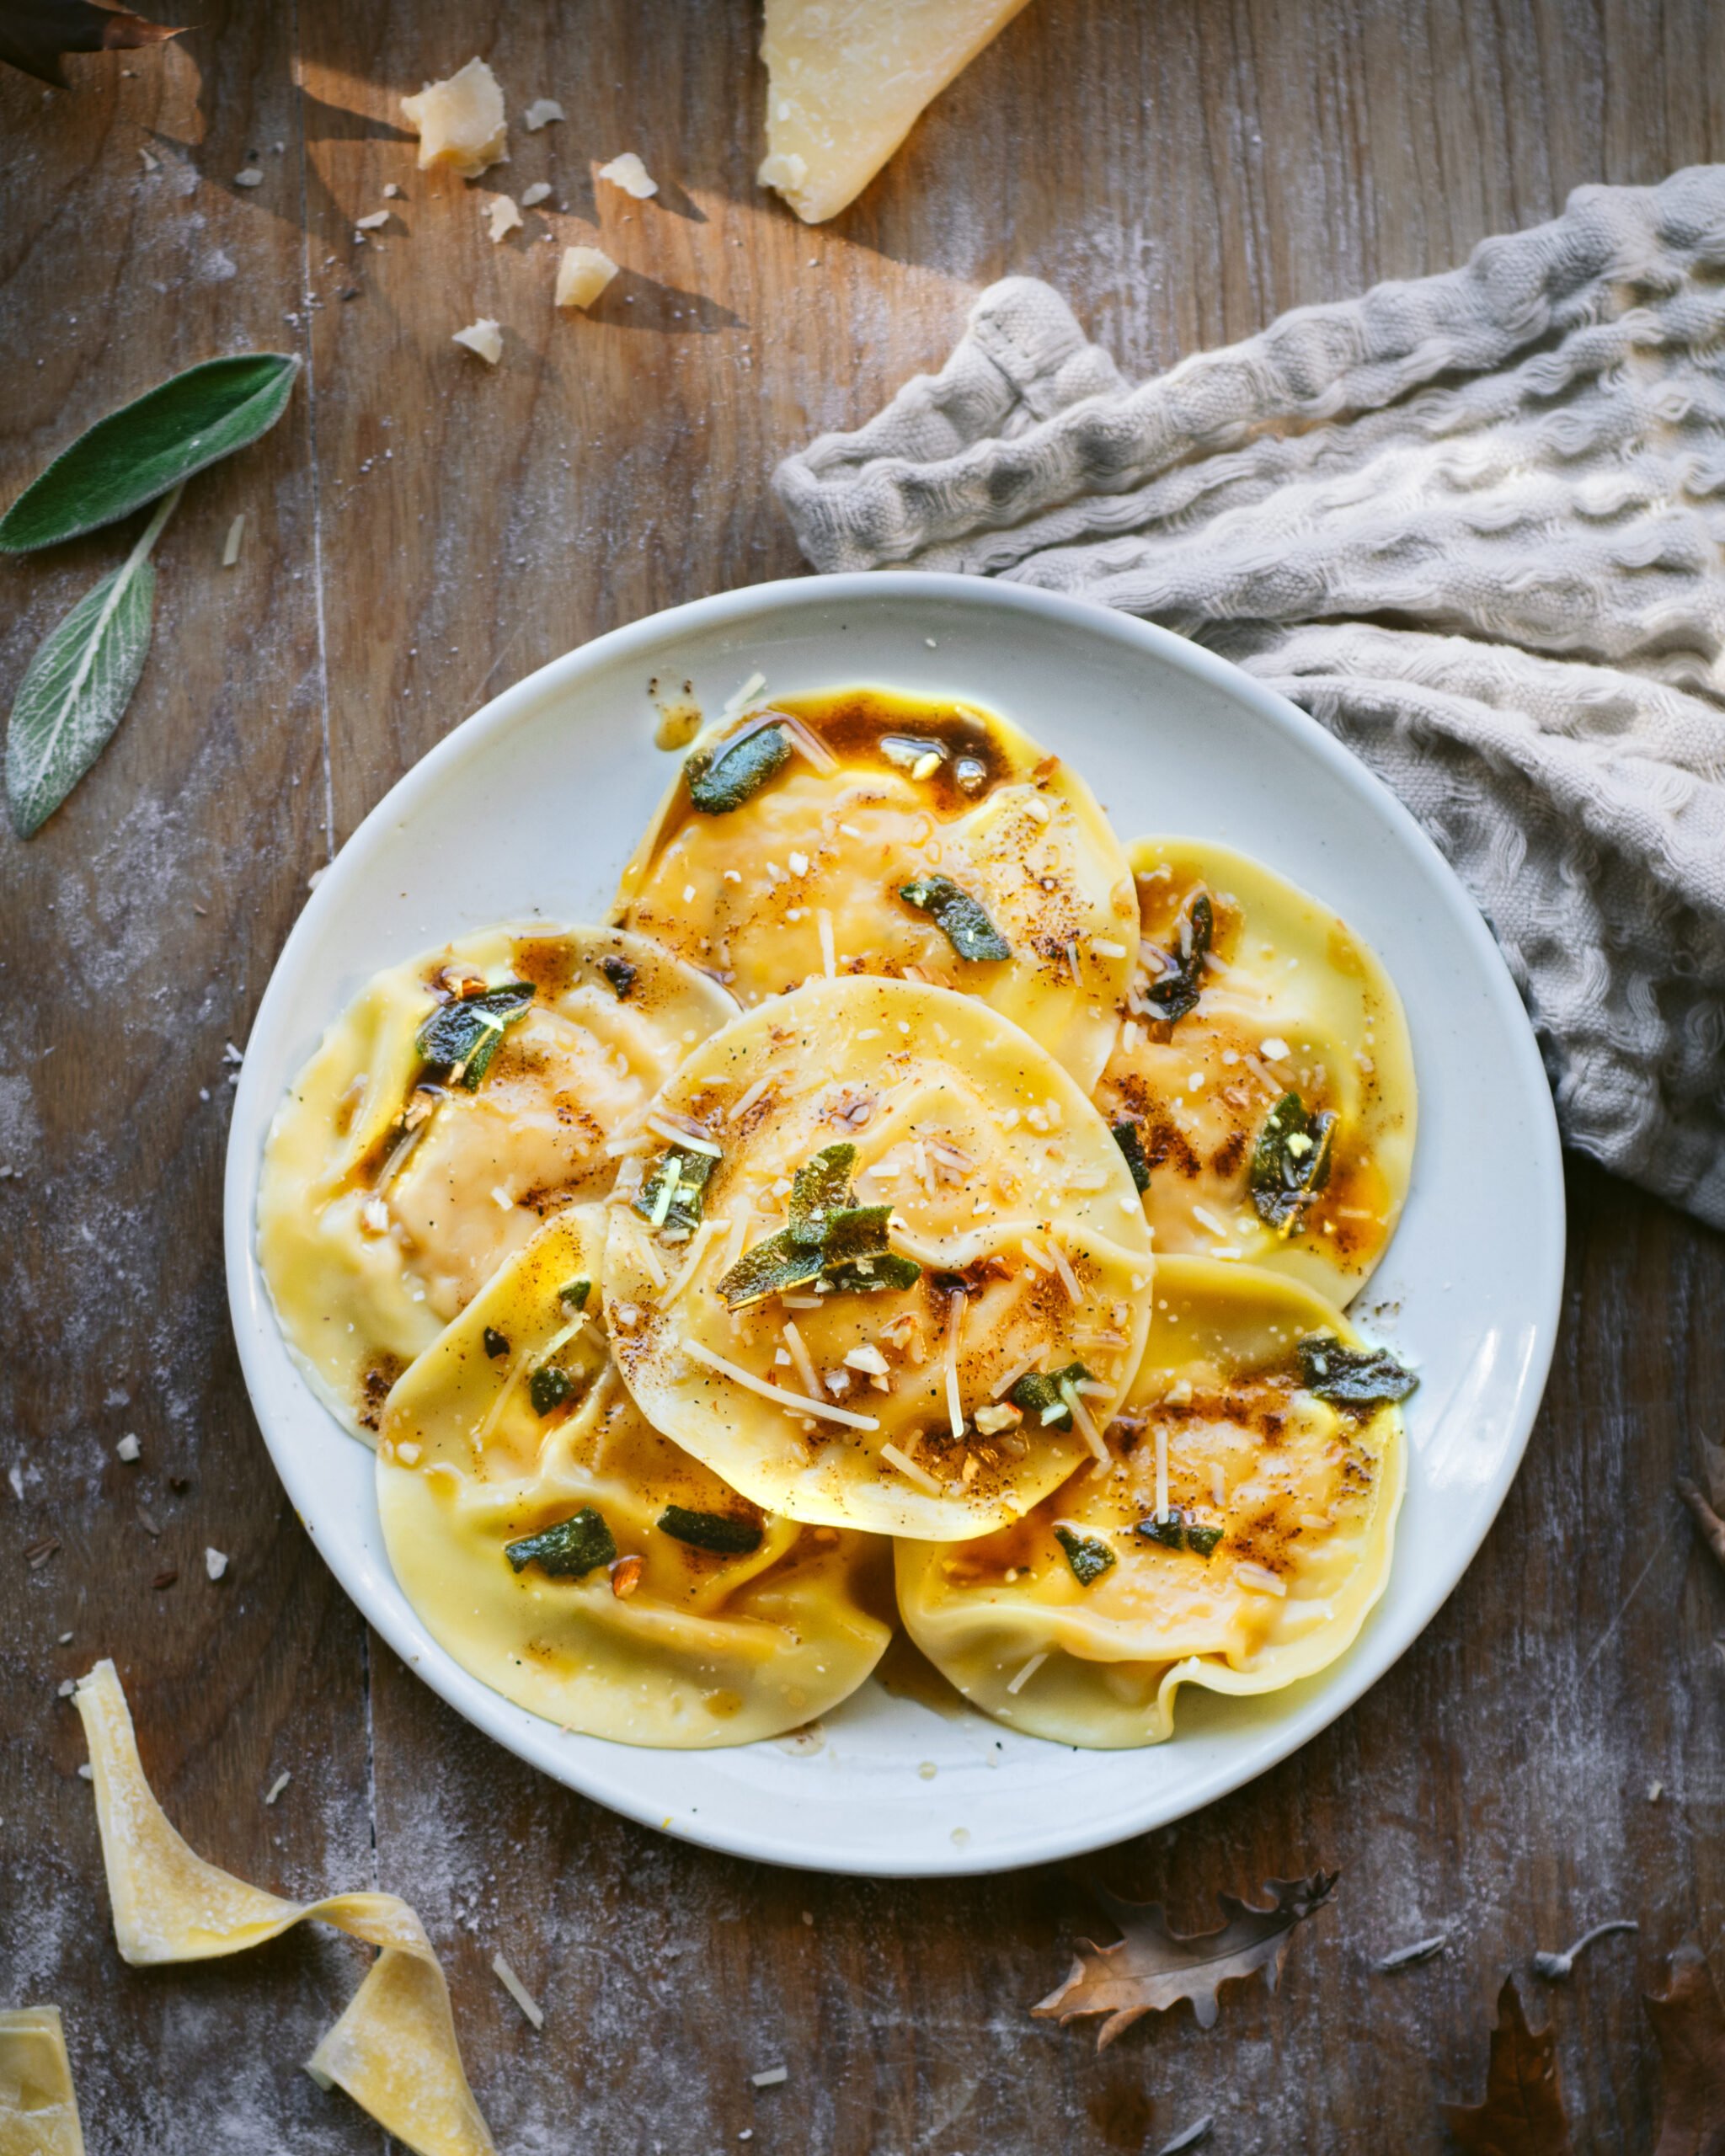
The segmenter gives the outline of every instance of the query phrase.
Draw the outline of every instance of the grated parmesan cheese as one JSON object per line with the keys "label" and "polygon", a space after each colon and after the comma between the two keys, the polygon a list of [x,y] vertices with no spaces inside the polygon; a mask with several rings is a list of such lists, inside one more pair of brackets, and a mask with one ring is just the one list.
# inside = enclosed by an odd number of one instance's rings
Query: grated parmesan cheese
{"label": "grated parmesan cheese", "polygon": [[611,183],[634,199],[646,200],[658,193],[658,184],[649,174],[639,156],[633,152],[625,152],[598,168],[598,177]]}
{"label": "grated parmesan cheese", "polygon": [[566,115],[559,102],[551,99],[538,99],[527,107],[522,115],[523,125],[530,133],[539,131],[549,124],[563,120]]}
{"label": "grated parmesan cheese", "polygon": [[526,1989],[506,1958],[499,1951],[493,1956],[491,1965],[493,1972],[536,2031],[543,2028],[545,2017],[542,2010]]}
{"label": "grated parmesan cheese", "polygon": [[1043,1650],[1032,1656],[1007,1683],[1005,1689],[1008,1694],[1016,1696],[1049,1658],[1049,1650]]}
{"label": "grated parmesan cheese", "polygon": [[402,111],[409,126],[419,138],[419,166],[422,170],[442,164],[465,179],[477,177],[495,163],[507,161],[506,123],[501,88],[488,65],[476,56],[451,77],[426,85],[418,95],[402,99]]}
{"label": "grated parmesan cheese", "polygon": [[618,265],[599,248],[581,245],[564,248],[558,272],[553,303],[559,307],[590,308],[602,295],[618,273]]}
{"label": "grated parmesan cheese", "polygon": [[488,221],[489,238],[494,244],[500,242],[511,232],[521,228],[524,222],[520,209],[513,199],[506,195],[499,195],[482,205],[482,214]]}
{"label": "grated parmesan cheese", "polygon": [[879,1428],[878,1419],[835,1406],[818,1399],[800,1397],[754,1375],[751,1372],[710,1350],[699,1342],[686,1338],[681,1343],[683,1353],[789,1412],[836,1422],[843,1427],[873,1432]]}
{"label": "grated parmesan cheese", "polygon": [[938,1497],[942,1494],[941,1486],[936,1479],[895,1445],[889,1443],[882,1446],[880,1457],[911,1482],[928,1494]]}
{"label": "grated parmesan cheese", "polygon": [[452,340],[483,360],[489,366],[495,366],[501,358],[503,347],[499,325],[494,319],[482,318],[453,334]]}

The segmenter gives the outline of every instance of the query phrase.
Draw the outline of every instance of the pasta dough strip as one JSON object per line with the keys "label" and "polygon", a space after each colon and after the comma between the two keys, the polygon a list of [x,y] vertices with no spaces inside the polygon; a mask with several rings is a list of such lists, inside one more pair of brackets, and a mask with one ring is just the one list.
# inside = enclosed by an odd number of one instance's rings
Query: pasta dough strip
{"label": "pasta dough strip", "polygon": [[79,1681],[74,1697],[88,1742],[100,1837],[119,1951],[133,1967],[215,1958],[264,1943],[307,1918],[323,1920],[382,1950],[347,2008],[318,2046],[306,2068],[323,2086],[338,2085],[390,2132],[421,2156],[496,2156],[495,2145],[469,2088],[462,2066],[446,1983],[415,1911],[397,1897],[378,1893],[339,1894],[303,1905],[280,1899],[210,1865],[191,1849],[162,1812],[142,1768],[128,1705],[113,1662],[104,1658]]}
{"label": "pasta dough strip", "polygon": [[0,2156],[84,2156],[85,2148],[59,2009],[52,2005],[0,2012]]}

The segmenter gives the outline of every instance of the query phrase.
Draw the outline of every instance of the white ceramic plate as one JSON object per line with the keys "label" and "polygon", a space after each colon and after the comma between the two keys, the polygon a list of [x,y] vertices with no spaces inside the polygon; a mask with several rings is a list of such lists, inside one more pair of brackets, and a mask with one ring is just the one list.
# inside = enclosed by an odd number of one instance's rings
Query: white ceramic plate
{"label": "white ceramic plate", "polygon": [[[471,717],[407,775],[356,831],[311,899],[287,942],[258,1012],[234,1104],[224,1201],[232,1315],[254,1406],[290,1497],[342,1584],[392,1647],[468,1720],[546,1773],[641,1822],[745,1857],[883,1876],[980,1872],[1083,1852],[1183,1816],[1279,1762],[1353,1703],[1413,1641],[1459,1580],[1496,1515],[1523,1453],[1551,1356],[1563,1262],[1562,1185],[1551,1100],[1525,1011],[1489,933],[1454,876],[1397,801],[1310,718],[1221,660],[1135,619],[1021,586],[900,572],[772,584],[695,602],[610,634],[547,665]],[[601,921],[622,864],[670,773],[654,745],[649,678],[693,688],[711,712],[758,670],[782,694],[862,682],[981,701],[1069,758],[1092,782],[1124,841],[1149,830],[1210,835],[1254,854],[1332,905],[1381,953],[1407,1002],[1420,1082],[1420,1132],[1413,1190],[1395,1241],[1360,1305],[1423,1374],[1409,1408],[1410,1476],[1389,1589],[1350,1653],[1321,1676],[1260,1700],[1228,1700],[1188,1687],[1171,1742],[1135,1753],[1081,1752],[1006,1731],[976,1714],[953,1719],[871,1684],[828,1719],[821,1737],[693,1753],[638,1749],[564,1733],[481,1685],[431,1640],[392,1577],[373,1497],[373,1459],[318,1406],[281,1341],[255,1258],[254,1216],[262,1142],[282,1089],[328,1024],[374,969],[504,917]]]}

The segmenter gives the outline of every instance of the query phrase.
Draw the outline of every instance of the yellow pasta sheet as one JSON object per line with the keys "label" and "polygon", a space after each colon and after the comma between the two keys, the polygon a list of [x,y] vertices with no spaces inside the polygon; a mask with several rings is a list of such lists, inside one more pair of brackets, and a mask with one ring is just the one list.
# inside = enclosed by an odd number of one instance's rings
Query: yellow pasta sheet
{"label": "yellow pasta sheet", "polygon": [[0,2156],[84,2156],[84,2145],[59,2009],[51,2005],[0,2012]]}
{"label": "yellow pasta sheet", "polygon": [[146,1966],[223,1956],[270,1940],[307,1918],[323,1920],[382,1950],[351,2002],[306,2063],[316,2079],[342,2089],[418,2156],[495,2156],[494,2144],[464,2077],[445,1977],[416,1913],[398,1897],[376,1893],[339,1894],[302,1906],[257,1889],[200,1859],[169,1823],[143,1774],[126,1696],[111,1660],[103,1660],[80,1681],[75,1697],[88,1742],[99,1828],[119,1952],[132,1966]]}

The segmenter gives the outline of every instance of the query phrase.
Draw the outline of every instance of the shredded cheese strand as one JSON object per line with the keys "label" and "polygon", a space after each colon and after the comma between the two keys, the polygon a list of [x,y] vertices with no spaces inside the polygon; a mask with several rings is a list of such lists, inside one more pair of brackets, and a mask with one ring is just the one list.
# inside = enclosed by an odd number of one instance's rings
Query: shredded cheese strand
{"label": "shredded cheese strand", "polygon": [[692,1339],[685,1338],[681,1343],[683,1352],[690,1358],[790,1412],[834,1422],[843,1427],[873,1432],[880,1427],[878,1419],[828,1405],[825,1401],[799,1396],[772,1385]]}

